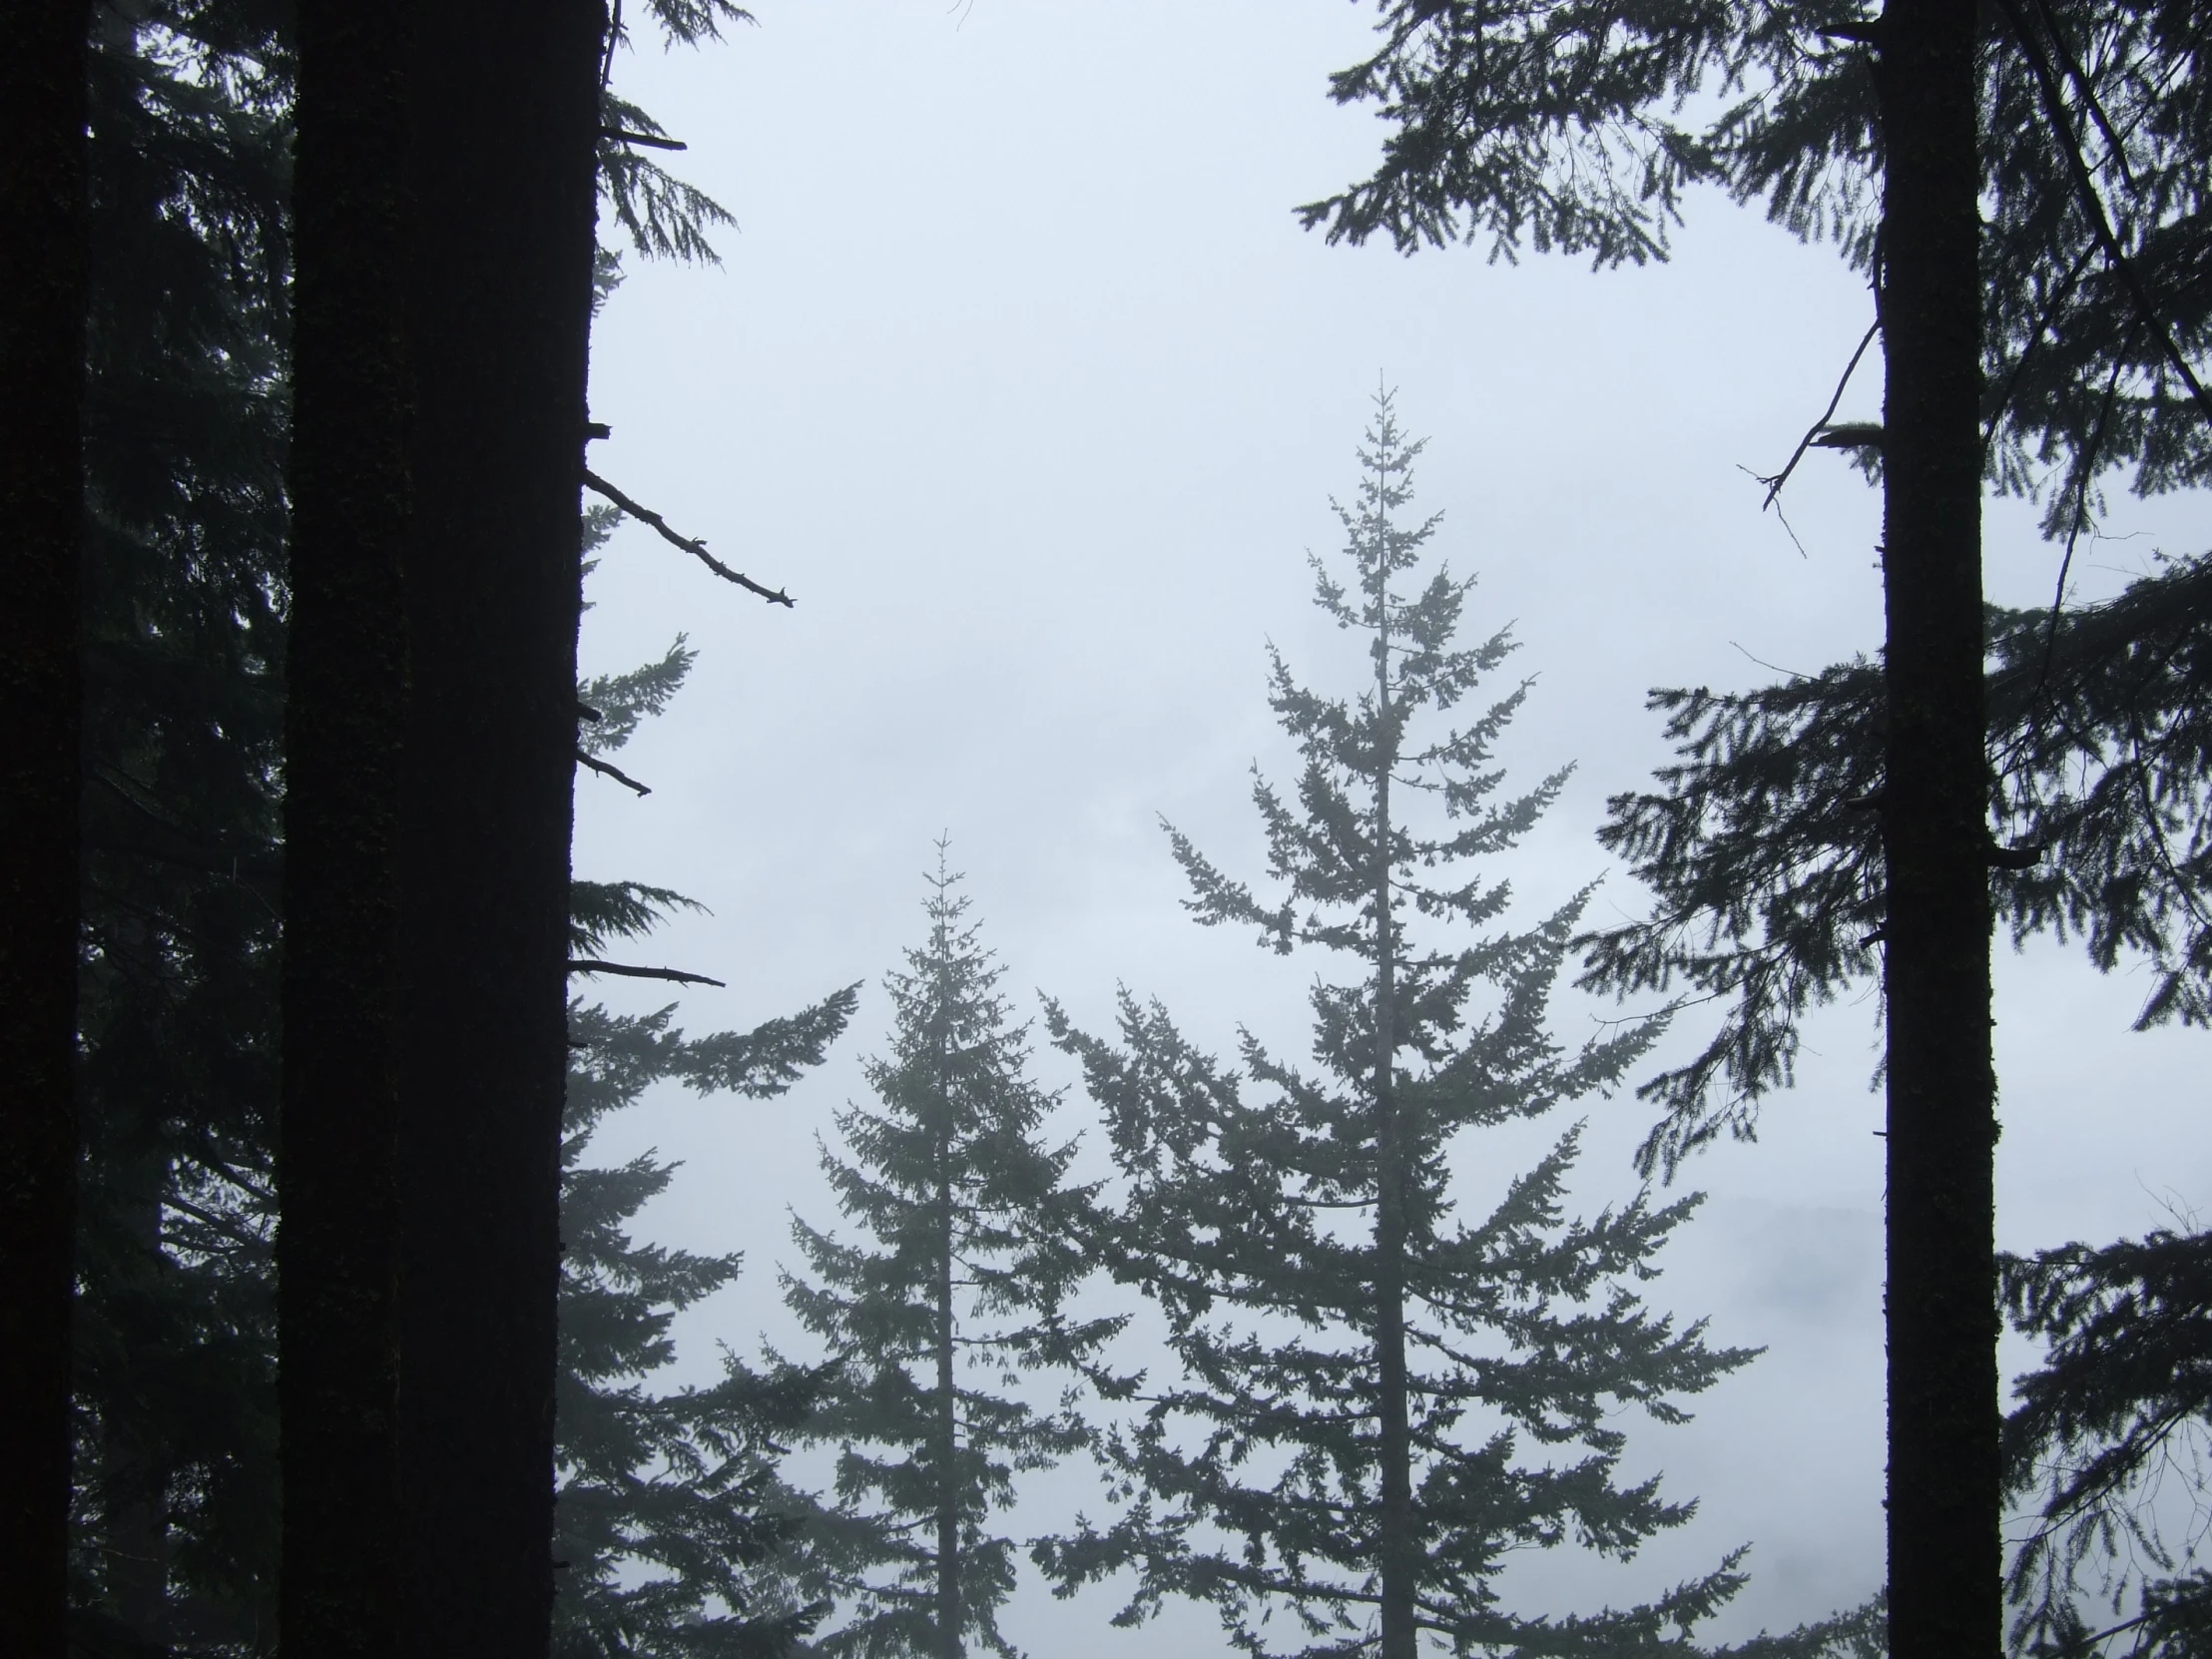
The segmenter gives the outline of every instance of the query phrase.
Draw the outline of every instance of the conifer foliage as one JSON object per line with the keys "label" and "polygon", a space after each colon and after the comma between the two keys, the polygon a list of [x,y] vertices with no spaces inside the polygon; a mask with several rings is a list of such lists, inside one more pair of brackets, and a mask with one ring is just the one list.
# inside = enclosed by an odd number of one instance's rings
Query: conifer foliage
{"label": "conifer foliage", "polygon": [[1591,1220],[1568,1220],[1565,1188],[1579,1138],[1572,1127],[1479,1218],[1455,1216],[1453,1147],[1464,1131],[1541,1118],[1561,1104],[1613,1086],[1656,1035],[1634,1024],[1570,1050],[1549,1034],[1546,1005],[1589,888],[1523,930],[1509,923],[1510,886],[1474,863],[1509,851],[1559,793],[1565,770],[1518,797],[1503,796],[1491,749],[1528,695],[1525,681],[1457,727],[1445,720],[1515,649],[1506,630],[1467,648],[1454,643],[1471,583],[1440,568],[1412,587],[1438,518],[1406,522],[1415,456],[1387,392],[1379,392],[1355,505],[1343,508],[1345,577],[1315,560],[1319,606],[1367,645],[1370,681],[1351,698],[1308,690],[1275,654],[1270,701],[1304,757],[1293,799],[1262,779],[1254,790],[1281,898],[1265,900],[1170,830],[1202,923],[1248,926],[1277,951],[1326,951],[1353,971],[1315,982],[1313,1067],[1280,1060],[1248,1033],[1232,1066],[1194,1048],[1160,1007],[1123,994],[1118,1043],[1079,1033],[1055,1007],[1051,1026],[1105,1111],[1127,1200],[1105,1235],[1114,1272],[1159,1305],[1181,1373],[1105,1450],[1129,1504],[1114,1523],[1040,1546],[1039,1557],[1066,1588],[1132,1567],[1137,1587],[1121,1621],[1144,1618],[1172,1593],[1214,1602],[1237,1645],[1255,1655],[1281,1651],[1267,1617],[1286,1607],[1310,1640],[1299,1652],[1411,1658],[1430,1631],[1455,1647],[1606,1652],[1694,1624],[1734,1591],[1736,1557],[1646,1606],[1547,1623],[1506,1609],[1495,1582],[1509,1551],[1573,1542],[1614,1557],[1688,1518],[1694,1507],[1617,1476],[1623,1407],[1678,1422],[1681,1402],[1750,1359],[1648,1310],[1632,1289],[1697,1200],[1653,1208],[1642,1195]]}
{"label": "conifer foliage", "polygon": [[[878,1109],[848,1108],[835,1121],[850,1160],[823,1153],[841,1211],[864,1235],[850,1242],[794,1220],[810,1275],[786,1274],[787,1304],[839,1363],[804,1437],[840,1446],[833,1498],[813,1515],[806,1542],[809,1583],[851,1602],[851,1617],[818,1644],[822,1653],[956,1659],[971,1636],[995,1654],[1012,1654],[996,1619],[1016,1580],[1015,1540],[986,1531],[992,1511],[1012,1502],[1014,1473],[1044,1467],[1084,1445],[1087,1432],[1067,1399],[1039,1404],[1014,1389],[1016,1372],[1085,1362],[1119,1325],[1111,1319],[1069,1323],[1062,1311],[1084,1268],[1069,1225],[1089,1195],[1066,1181],[1074,1146],[1040,1138],[1055,1096],[1029,1080],[1025,1028],[1010,1025],[994,957],[982,947],[940,848],[925,907],[928,938],[887,981],[895,1018],[889,1054],[868,1064]],[[971,1374],[996,1372],[994,1387]]]}

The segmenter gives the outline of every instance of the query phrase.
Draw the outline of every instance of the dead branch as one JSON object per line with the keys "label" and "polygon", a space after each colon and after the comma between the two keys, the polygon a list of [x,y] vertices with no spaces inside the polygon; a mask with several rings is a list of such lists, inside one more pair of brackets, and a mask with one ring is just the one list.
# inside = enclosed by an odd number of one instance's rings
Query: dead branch
{"label": "dead branch", "polygon": [[1775,475],[1758,476],[1758,481],[1768,486],[1761,511],[1774,505],[1782,489],[1809,448],[1822,441],[1823,435],[1831,430],[1829,424],[1864,354],[1880,331],[1880,316],[1869,328],[1851,357],[1822,416],[1809,427],[1783,469]]}
{"label": "dead branch", "polygon": [[651,789],[614,766],[578,749],[576,753],[577,762],[599,774],[610,778],[630,789],[641,797],[651,795]]}
{"label": "dead branch", "polygon": [[603,127],[600,134],[604,138],[665,151],[681,152],[688,150],[688,144],[682,141],[615,128]]}
{"label": "dead branch", "polygon": [[704,975],[676,969],[622,964],[588,958],[571,958],[567,965],[570,973],[603,974],[625,977],[655,979],[725,988],[726,982]]}
{"label": "dead branch", "polygon": [[726,565],[710,554],[703,540],[684,536],[672,529],[661,514],[640,504],[587,468],[582,477],[587,486],[627,514],[653,527],[665,540],[697,557],[714,573],[774,604],[795,608],[795,602],[782,590],[772,590]]}

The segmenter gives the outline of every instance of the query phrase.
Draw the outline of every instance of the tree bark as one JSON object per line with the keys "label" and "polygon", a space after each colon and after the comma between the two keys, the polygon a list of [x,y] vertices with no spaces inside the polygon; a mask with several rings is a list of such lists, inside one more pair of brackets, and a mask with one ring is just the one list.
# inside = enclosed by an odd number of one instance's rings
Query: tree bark
{"label": "tree bark", "polygon": [[1891,0],[1880,26],[1878,66],[1886,172],[1880,291],[1886,355],[1884,552],[1889,722],[1883,829],[1890,885],[1887,918],[1888,1120],[1889,1551],[1892,1653],[1898,1659],[1994,1659],[2001,1646],[1997,1330],[1993,1249],[1994,1074],[1991,1053],[1990,929],[1979,518],[1981,487],[1975,13],[1971,0]]}
{"label": "tree bark", "polygon": [[296,160],[289,649],[285,730],[283,1047],[277,1158],[282,1213],[277,1243],[283,1509],[278,1620],[286,1652],[318,1659],[384,1659],[395,1652],[397,1621],[398,1267],[395,1196],[401,1011],[399,823],[407,697],[404,577],[410,516],[410,364],[405,299],[409,252],[407,48],[414,9],[373,0],[307,0],[300,8]]}
{"label": "tree bark", "polygon": [[74,1084],[81,705],[79,637],[83,501],[82,432],[89,222],[86,159],[88,8],[79,0],[4,0],[0,12],[0,696],[9,712],[9,740],[0,747],[0,1653],[47,1659],[62,1655],[67,1604],[66,1543],[70,1467],[69,1349],[77,1131]]}
{"label": "tree bark", "polygon": [[403,1126],[406,1386],[402,1398],[410,1650],[423,1659],[543,1659],[550,1621],[560,1122],[566,1069],[566,969],[586,373],[594,244],[599,57],[606,20],[600,0],[453,0],[419,42],[410,71],[415,99],[438,116],[418,129],[412,154],[419,229],[411,296],[420,408],[414,461],[418,512],[408,596],[415,681],[403,849],[410,984]]}

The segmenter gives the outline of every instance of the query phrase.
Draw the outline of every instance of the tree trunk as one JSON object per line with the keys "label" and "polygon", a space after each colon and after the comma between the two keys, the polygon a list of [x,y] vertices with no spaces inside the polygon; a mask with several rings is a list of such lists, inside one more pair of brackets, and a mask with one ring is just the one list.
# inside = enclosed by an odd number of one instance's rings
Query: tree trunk
{"label": "tree trunk", "polygon": [[594,240],[599,57],[606,20],[600,0],[452,0],[419,42],[412,66],[413,94],[426,112],[413,143],[418,222],[412,312],[420,408],[415,463],[418,516],[408,594],[415,682],[403,850],[410,991],[402,1140],[406,1382],[402,1397],[410,1650],[424,1659],[543,1659],[550,1631],[560,1122],[566,1070],[566,971],[586,376]]}
{"label": "tree trunk", "polygon": [[1883,821],[1887,866],[1889,1492],[1891,1650],[1897,1659],[1995,1659],[2001,1640],[1997,1339],[1993,1250],[1994,1079],[1990,1042],[1987,769],[1984,748],[1979,518],[1981,488],[1975,12],[1970,0],[1891,0],[1880,27],[1879,74],[1886,172],[1881,289],[1886,358],[1884,550],[1889,726]]}
{"label": "tree trunk", "polygon": [[69,1345],[77,1136],[73,1074],[76,1031],[80,582],[83,506],[81,435],[87,295],[86,94],[88,15],[82,0],[5,0],[0,15],[0,696],[9,712],[9,739],[0,749],[0,1653],[58,1659],[64,1647],[69,1456]]}
{"label": "tree trunk", "polygon": [[[1405,1161],[1394,1086],[1394,929],[1392,925],[1390,777],[1395,757],[1395,743],[1386,743],[1378,762],[1374,895],[1376,909],[1375,1086],[1377,1120],[1376,1326],[1381,1507],[1379,1522],[1381,1659],[1415,1659],[1418,1641],[1415,1607],[1417,1563],[1410,1483],[1411,1463],[1404,1313]],[[1378,642],[1376,719],[1386,733],[1391,716],[1388,688],[1387,582],[1384,571]]]}
{"label": "tree trunk", "polygon": [[405,305],[408,239],[406,55],[413,8],[360,0],[305,0],[299,18],[288,692],[285,723],[283,1047],[277,1158],[282,1213],[278,1238],[279,1400],[283,1494],[278,1624],[286,1652],[315,1659],[386,1659],[397,1642],[397,1260],[395,1180],[401,1010],[398,843],[407,694],[404,576],[410,509],[408,434],[412,398]]}
{"label": "tree trunk", "polygon": [[950,1158],[949,1129],[938,1148],[940,1170],[939,1203],[941,1226],[937,1305],[936,1380],[938,1399],[937,1450],[938,1469],[937,1532],[937,1659],[960,1659],[963,1652],[959,1549],[959,1495],[957,1481],[957,1396],[955,1388],[953,1312],[953,1201],[948,1170]]}

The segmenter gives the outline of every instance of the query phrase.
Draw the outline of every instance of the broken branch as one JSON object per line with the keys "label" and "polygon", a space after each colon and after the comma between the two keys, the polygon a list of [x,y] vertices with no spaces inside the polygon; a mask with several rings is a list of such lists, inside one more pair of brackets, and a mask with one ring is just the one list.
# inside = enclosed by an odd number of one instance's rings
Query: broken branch
{"label": "broken branch", "polygon": [[632,790],[641,797],[652,794],[651,789],[614,766],[579,749],[576,753],[577,762],[599,774],[610,778]]}
{"label": "broken branch", "polygon": [[704,975],[683,970],[622,964],[588,958],[572,958],[567,965],[570,973],[605,974],[625,977],[658,979],[687,984],[697,984],[726,988],[726,982]]}
{"label": "broken branch", "polygon": [[683,536],[670,527],[661,514],[640,504],[587,468],[582,475],[585,484],[625,513],[651,526],[669,543],[694,555],[718,575],[774,604],[795,608],[795,602],[782,590],[772,590],[724,564],[711,554],[702,540]]}

